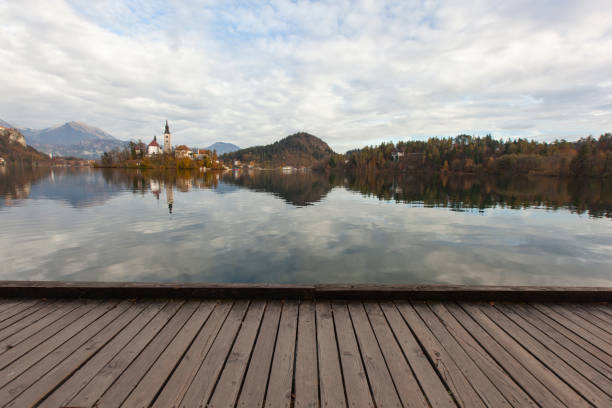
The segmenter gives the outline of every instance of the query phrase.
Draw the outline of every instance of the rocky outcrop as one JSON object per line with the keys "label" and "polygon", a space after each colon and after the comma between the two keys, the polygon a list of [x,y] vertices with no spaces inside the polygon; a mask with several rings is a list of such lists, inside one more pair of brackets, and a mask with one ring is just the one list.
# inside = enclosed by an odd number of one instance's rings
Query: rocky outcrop
{"label": "rocky outcrop", "polygon": [[8,138],[9,142],[17,143],[24,147],[26,147],[27,146],[25,138],[22,133],[20,133],[17,129],[0,126],[0,135],[2,135],[2,137]]}
{"label": "rocky outcrop", "polygon": [[9,163],[18,162],[35,164],[33,163],[49,162],[50,160],[49,156],[38,151],[32,147],[27,145],[25,138],[21,132],[17,129],[0,126],[0,156]]}

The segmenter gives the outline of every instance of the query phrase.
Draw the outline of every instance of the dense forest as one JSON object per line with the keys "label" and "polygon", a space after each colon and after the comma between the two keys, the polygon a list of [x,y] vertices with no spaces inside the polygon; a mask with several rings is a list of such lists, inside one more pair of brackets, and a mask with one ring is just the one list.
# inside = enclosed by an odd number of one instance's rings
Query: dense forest
{"label": "dense forest", "polygon": [[[345,167],[361,171],[383,170],[464,173],[525,174],[606,177],[612,177],[612,134],[606,133],[597,139],[589,137],[574,141],[558,140],[550,143],[524,139],[502,141],[494,139],[489,134],[485,137],[474,137],[467,135],[460,135],[454,138],[431,138],[426,141],[403,141],[396,144],[388,143],[347,152],[345,156]],[[338,163],[330,163],[330,167],[336,167]]]}
{"label": "dense forest", "polygon": [[495,139],[490,135],[483,137],[460,135],[453,138],[430,138],[425,141],[409,141],[391,142],[350,151],[343,155],[335,153],[323,140],[307,133],[297,133],[269,145],[252,147],[219,156],[220,164],[216,166],[216,157],[209,158],[211,163],[195,163],[186,159],[176,160],[168,154],[154,159],[143,157],[144,146],[138,154],[135,143],[131,143],[123,150],[114,150],[103,154],[100,162],[103,167],[123,166],[138,158],[138,167],[167,167],[188,168],[204,166],[214,168],[224,163],[230,166],[237,162],[241,165],[251,164],[256,167],[275,168],[283,166],[308,167],[318,170],[348,170],[361,172],[388,171],[395,173],[438,173],[461,174],[530,175],[570,176],[583,177],[612,177],[612,133],[605,133],[598,138],[588,137],[574,141],[558,140],[551,142],[541,142],[527,139],[503,140]]}
{"label": "dense forest", "polygon": [[239,161],[243,163],[253,162],[262,167],[273,167],[290,166],[299,167],[303,166],[308,167],[317,166],[322,164],[326,164],[334,153],[330,147],[323,141],[317,137],[304,132],[291,135],[270,145],[252,147],[225,154],[220,157],[227,162]]}

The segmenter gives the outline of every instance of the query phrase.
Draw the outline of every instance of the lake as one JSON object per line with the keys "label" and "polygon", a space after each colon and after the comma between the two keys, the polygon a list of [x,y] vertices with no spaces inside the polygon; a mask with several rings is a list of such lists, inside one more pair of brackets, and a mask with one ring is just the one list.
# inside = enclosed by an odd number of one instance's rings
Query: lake
{"label": "lake", "polygon": [[313,172],[231,171],[222,173],[133,171],[108,169],[0,167],[0,280],[215,282],[275,283],[379,283],[501,285],[612,286],[612,180],[568,180],[553,178],[494,178],[393,175],[318,174]]}

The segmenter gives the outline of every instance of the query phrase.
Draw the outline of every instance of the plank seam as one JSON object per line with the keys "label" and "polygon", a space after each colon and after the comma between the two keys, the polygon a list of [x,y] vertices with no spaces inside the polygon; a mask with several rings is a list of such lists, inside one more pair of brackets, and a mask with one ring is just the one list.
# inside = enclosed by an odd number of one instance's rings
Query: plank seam
{"label": "plank seam", "polygon": [[[421,340],[410,325],[402,313],[397,306],[395,302],[391,302],[391,303],[410,331],[412,333],[413,337],[419,346],[423,355],[426,357],[430,365],[433,369],[442,384],[457,406],[463,406],[458,402],[458,397],[454,395],[454,394],[445,380],[442,376],[432,358],[426,350]],[[420,380],[419,383],[420,386]]]}
{"label": "plank seam", "polygon": [[[122,330],[139,316],[146,309],[142,308],[134,317],[127,322],[111,337],[83,362],[72,370],[63,380],[50,390],[35,403],[39,404],[42,402],[51,394],[60,387],[74,375],[74,373],[80,369],[99,353],[104,347],[119,335]],[[129,307],[119,315],[112,321],[108,323],[108,325],[103,328],[97,333],[95,334],[79,347],[79,349],[105,329],[117,319],[127,312],[131,308]],[[62,362],[58,363],[58,365],[70,357],[69,354]],[[41,376],[41,378],[48,373],[48,372]],[[28,389],[35,384],[34,382]],[[27,389],[22,392],[23,394]]]}
{"label": "plank seam", "polygon": [[[178,335],[187,323],[195,313],[201,305],[202,301],[200,301],[190,314],[185,320],[180,327],[168,342],[164,348],[157,355],[154,361],[150,365],[146,372],[142,376],[134,385],[131,391],[127,394],[122,402],[122,404],[129,399],[129,398],[134,391],[143,380],[150,370],[155,364]],[[154,397],[151,401],[150,405],[153,403],[176,368],[177,364],[173,368],[170,375],[165,379],[162,385],[157,391]],[[182,357],[189,347],[187,347],[184,351],[181,357],[178,361],[179,363]],[[184,306],[186,302],[178,309],[180,310]],[[193,338],[190,344],[193,342]],[[154,337],[157,338],[157,335]]]}
{"label": "plank seam", "polygon": [[150,339],[147,343],[134,357],[121,373],[118,374],[99,397],[93,404],[94,407],[113,386],[123,375],[129,368],[140,356],[147,348],[156,338],[159,333],[165,328],[183,306],[185,302],[183,301],[180,306],[176,309],[160,329],[156,331],[155,335]]}
{"label": "plank seam", "polygon": [[[239,400],[241,394],[244,387],[244,385],[254,352],[261,330],[270,302],[266,300],[266,304],[262,313],[262,316],[260,320],[256,335],[255,335],[249,355],[242,377],[241,382],[235,397],[234,405],[236,405]],[[214,389],[213,391],[212,396],[214,393]],[[246,318],[246,312],[245,315]]]}
{"label": "plank seam", "polygon": [[284,311],[285,307],[285,302],[281,300],[281,312],[280,310],[275,336],[274,345],[272,349],[273,351],[272,353],[268,370],[268,375],[266,381],[266,389],[263,398],[263,400],[259,406],[264,406],[268,396],[268,389],[273,365],[280,328],[280,323],[282,320],[282,315]]}

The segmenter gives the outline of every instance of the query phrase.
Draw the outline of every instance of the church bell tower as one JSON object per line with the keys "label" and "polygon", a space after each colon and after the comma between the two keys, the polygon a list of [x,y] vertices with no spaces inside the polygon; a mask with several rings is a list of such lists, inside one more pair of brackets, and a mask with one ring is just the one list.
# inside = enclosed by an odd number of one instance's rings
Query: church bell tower
{"label": "church bell tower", "polygon": [[164,134],[164,142],[163,149],[164,153],[170,153],[172,152],[171,139],[171,134],[169,128],[168,122],[166,119],[166,122]]}

